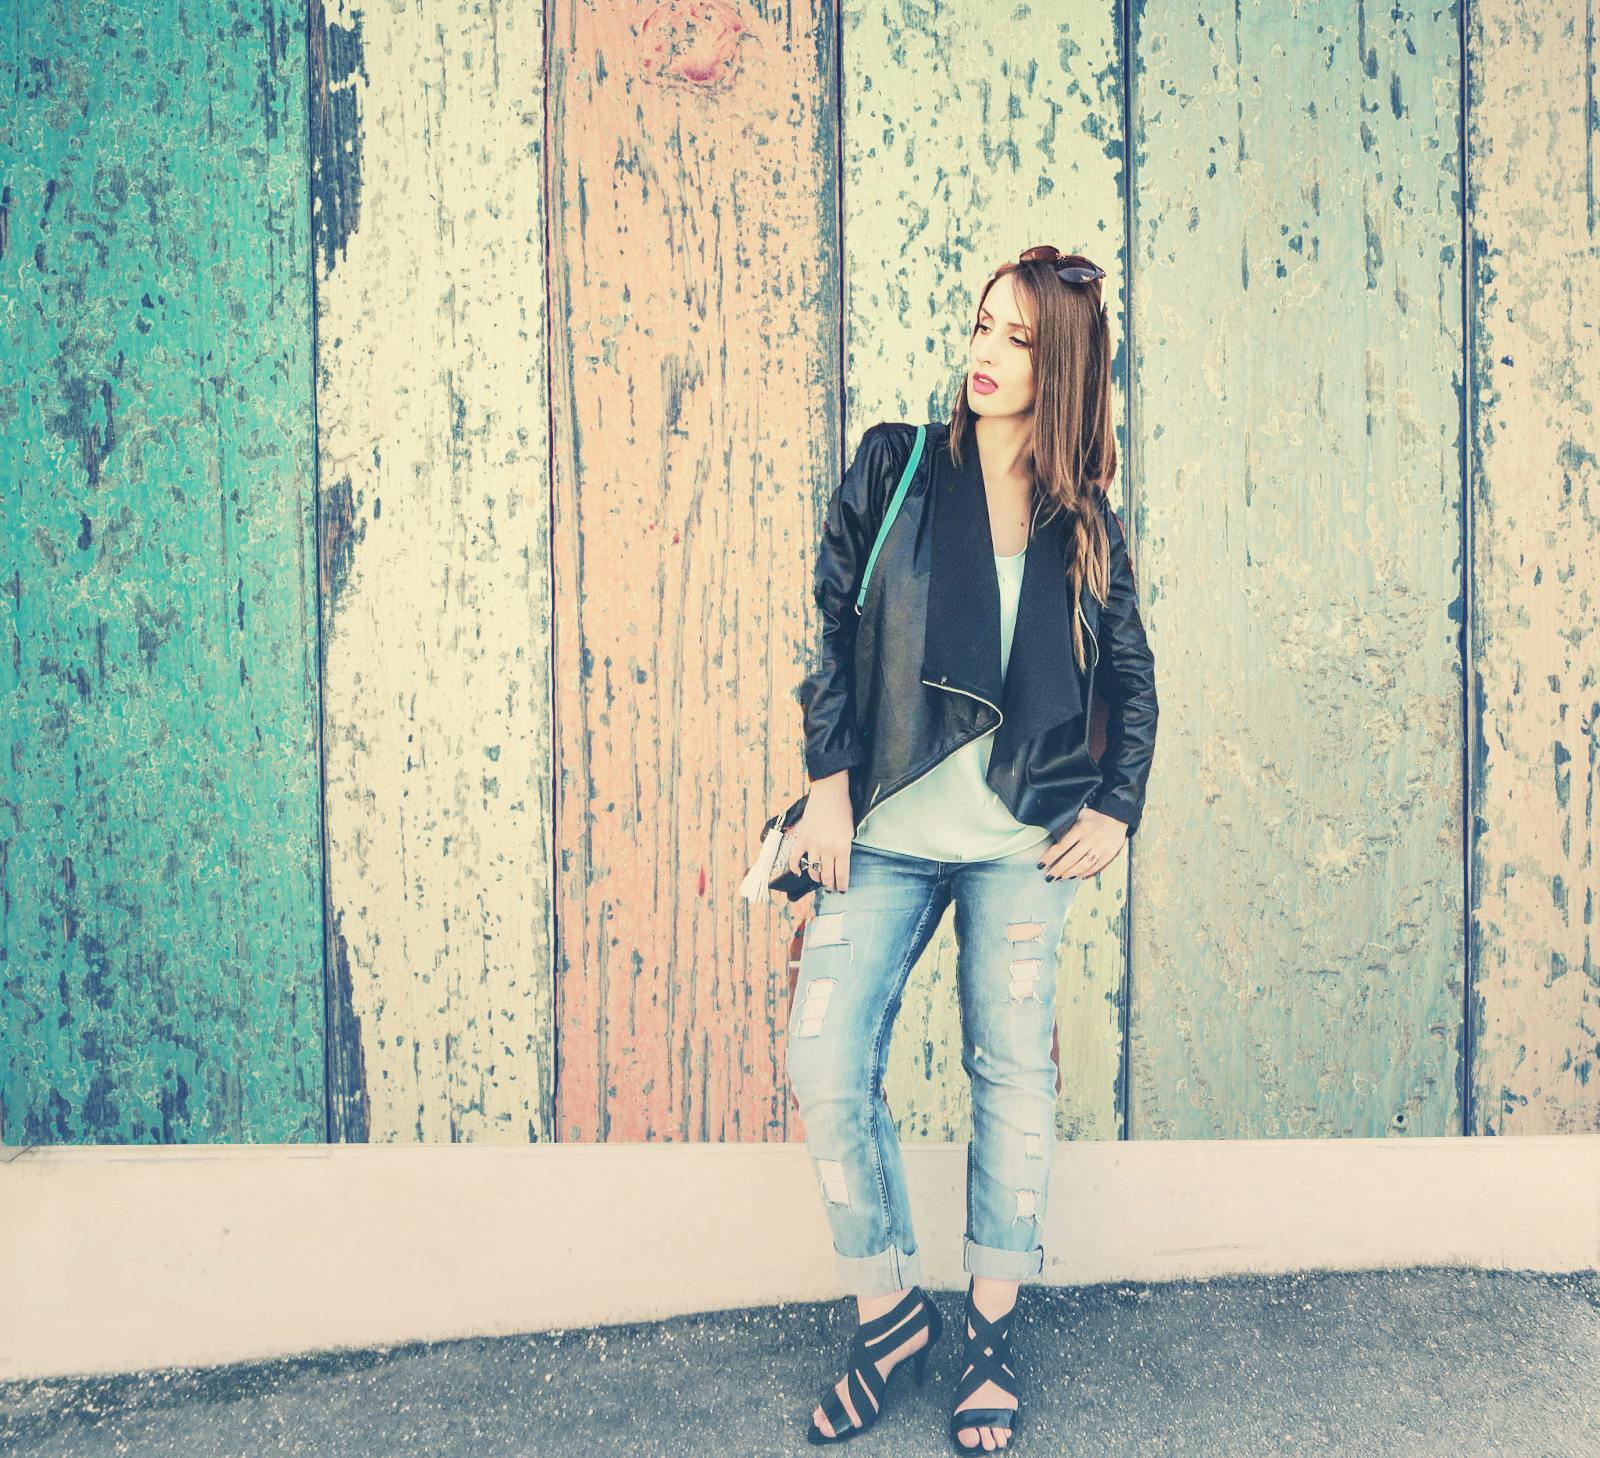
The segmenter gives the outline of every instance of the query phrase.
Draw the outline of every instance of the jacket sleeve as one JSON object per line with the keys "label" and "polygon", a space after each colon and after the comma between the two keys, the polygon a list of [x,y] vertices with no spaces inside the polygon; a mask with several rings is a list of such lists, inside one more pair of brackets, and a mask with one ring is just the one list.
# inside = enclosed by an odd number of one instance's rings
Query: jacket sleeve
{"label": "jacket sleeve", "polygon": [[1101,612],[1101,658],[1097,668],[1096,689],[1107,698],[1106,742],[1101,761],[1102,783],[1087,802],[1092,808],[1127,823],[1130,839],[1141,817],[1154,753],[1158,712],[1153,656],[1138,609],[1136,585],[1121,520],[1107,503],[1105,510],[1111,545],[1108,599]]}
{"label": "jacket sleeve", "polygon": [[886,502],[885,480],[891,468],[892,441],[889,425],[879,422],[865,431],[853,460],[833,494],[827,510],[813,574],[813,596],[819,612],[819,639],[811,670],[794,694],[804,709],[804,755],[807,774],[813,782],[866,760],[868,751],[857,726],[854,684],[854,649],[858,617],[854,601]]}

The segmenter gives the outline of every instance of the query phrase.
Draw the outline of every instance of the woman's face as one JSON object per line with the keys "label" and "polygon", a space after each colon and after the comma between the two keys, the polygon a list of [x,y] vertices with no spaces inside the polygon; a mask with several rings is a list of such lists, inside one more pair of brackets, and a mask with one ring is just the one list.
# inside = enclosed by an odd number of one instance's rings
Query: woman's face
{"label": "woman's face", "polygon": [[1024,414],[1031,410],[1035,401],[1031,320],[1013,288],[1011,276],[1007,274],[994,281],[980,307],[976,329],[970,340],[967,385],[968,402],[975,415],[1008,416]]}

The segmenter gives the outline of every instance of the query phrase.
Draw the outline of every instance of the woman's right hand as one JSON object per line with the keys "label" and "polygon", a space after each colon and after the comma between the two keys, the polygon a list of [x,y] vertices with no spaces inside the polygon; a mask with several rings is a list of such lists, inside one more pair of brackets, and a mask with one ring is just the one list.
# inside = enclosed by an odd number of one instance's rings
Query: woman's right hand
{"label": "woman's right hand", "polygon": [[850,850],[855,828],[853,810],[849,795],[848,769],[813,782],[802,815],[795,827],[790,860],[791,868],[798,868],[802,854],[808,856],[807,871],[827,889],[843,891],[848,889]]}

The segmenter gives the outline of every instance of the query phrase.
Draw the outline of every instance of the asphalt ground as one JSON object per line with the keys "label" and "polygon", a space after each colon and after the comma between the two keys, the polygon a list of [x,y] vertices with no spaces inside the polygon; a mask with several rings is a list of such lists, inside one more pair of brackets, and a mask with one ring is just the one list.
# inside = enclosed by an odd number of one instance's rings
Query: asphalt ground
{"label": "asphalt ground", "polygon": [[[1382,1455],[1386,1458],[1600,1458],[1600,1277],[1422,1268],[1387,1272],[1297,1274],[1063,1288],[1024,1284],[1012,1338],[1023,1380],[1021,1427],[1007,1448],[1017,1454],[1249,1458],[1258,1455]],[[16,1458],[56,1455],[417,1455],[481,1458],[563,1451],[584,1455],[805,1454],[807,1417],[822,1388],[842,1371],[854,1323],[854,1300],[730,1310],[620,1326],[389,1347],[222,1367],[0,1384],[0,1453]],[[946,1421],[958,1370],[961,1291],[933,1291],[947,1324],[920,1390],[906,1374],[893,1380],[883,1420],[851,1444],[853,1458],[953,1452]]]}

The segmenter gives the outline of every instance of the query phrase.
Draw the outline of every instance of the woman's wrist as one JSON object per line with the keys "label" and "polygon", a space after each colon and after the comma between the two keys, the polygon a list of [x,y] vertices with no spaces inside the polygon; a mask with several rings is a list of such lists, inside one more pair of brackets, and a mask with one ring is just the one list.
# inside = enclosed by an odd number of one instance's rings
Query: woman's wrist
{"label": "woman's wrist", "polygon": [[823,778],[811,780],[811,792],[819,796],[842,795],[847,799],[849,795],[849,771],[845,768]]}

